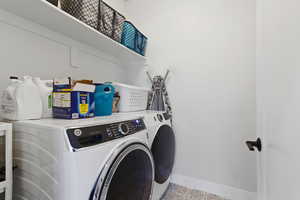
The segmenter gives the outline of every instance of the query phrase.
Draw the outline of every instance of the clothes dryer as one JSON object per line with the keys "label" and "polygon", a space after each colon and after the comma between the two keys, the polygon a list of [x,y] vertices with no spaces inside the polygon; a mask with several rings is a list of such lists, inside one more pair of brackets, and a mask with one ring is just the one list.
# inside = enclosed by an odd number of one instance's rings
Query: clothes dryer
{"label": "clothes dryer", "polygon": [[152,200],[158,200],[162,198],[168,188],[170,181],[171,174],[173,169],[175,157],[175,135],[172,126],[171,121],[171,117],[167,113],[161,112],[151,111],[147,111],[145,115],[145,119],[146,123],[149,133],[149,147],[152,153],[155,167],[155,180],[153,192]]}

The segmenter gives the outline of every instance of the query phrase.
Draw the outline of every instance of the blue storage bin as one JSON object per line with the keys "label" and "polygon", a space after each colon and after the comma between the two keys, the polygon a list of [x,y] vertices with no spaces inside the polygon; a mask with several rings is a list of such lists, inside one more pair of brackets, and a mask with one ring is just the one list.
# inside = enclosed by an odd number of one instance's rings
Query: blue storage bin
{"label": "blue storage bin", "polygon": [[123,25],[123,31],[121,41],[122,44],[132,50],[144,56],[145,56],[147,43],[147,37],[143,34],[131,23],[127,21],[125,21]]}
{"label": "blue storage bin", "polygon": [[112,112],[113,100],[115,91],[114,87],[110,84],[94,84],[96,85],[95,98],[95,116],[107,116],[112,114]]}

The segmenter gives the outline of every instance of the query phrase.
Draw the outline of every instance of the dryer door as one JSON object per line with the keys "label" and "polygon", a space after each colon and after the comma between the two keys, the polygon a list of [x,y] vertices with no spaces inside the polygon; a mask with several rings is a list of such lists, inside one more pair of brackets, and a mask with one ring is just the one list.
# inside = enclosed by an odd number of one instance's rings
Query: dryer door
{"label": "dryer door", "polygon": [[171,127],[167,125],[162,125],[158,130],[156,134],[151,148],[155,165],[155,181],[158,183],[162,184],[166,182],[169,178],[173,169],[175,157],[175,136],[173,131]]}
{"label": "dryer door", "polygon": [[111,166],[107,166],[109,169],[105,176],[101,175],[98,179],[98,181],[94,191],[90,199],[95,200],[147,200],[151,199],[154,179],[154,164],[152,156],[150,150],[142,144],[132,144],[124,149],[115,159]]}

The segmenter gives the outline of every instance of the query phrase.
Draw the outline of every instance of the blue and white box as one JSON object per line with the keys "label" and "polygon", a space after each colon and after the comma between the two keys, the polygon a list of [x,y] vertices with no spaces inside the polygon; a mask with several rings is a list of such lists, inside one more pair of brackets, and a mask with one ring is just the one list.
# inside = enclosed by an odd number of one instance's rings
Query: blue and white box
{"label": "blue and white box", "polygon": [[72,119],[89,118],[95,116],[95,103],[94,96],[95,86],[93,85],[78,83],[72,88],[71,81],[70,79],[66,82],[58,82],[54,81],[53,100],[53,117],[55,118],[68,119]]}

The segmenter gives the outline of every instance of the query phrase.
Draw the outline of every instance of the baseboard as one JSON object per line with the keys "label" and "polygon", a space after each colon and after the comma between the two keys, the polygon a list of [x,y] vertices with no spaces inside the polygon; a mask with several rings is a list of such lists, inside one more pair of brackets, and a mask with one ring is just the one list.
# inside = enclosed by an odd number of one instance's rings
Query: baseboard
{"label": "baseboard", "polygon": [[206,181],[180,175],[174,174],[171,179],[171,182],[188,188],[199,190],[218,195],[227,199],[234,200],[255,200],[257,199],[256,194],[257,193],[251,192],[229,186],[214,183]]}

